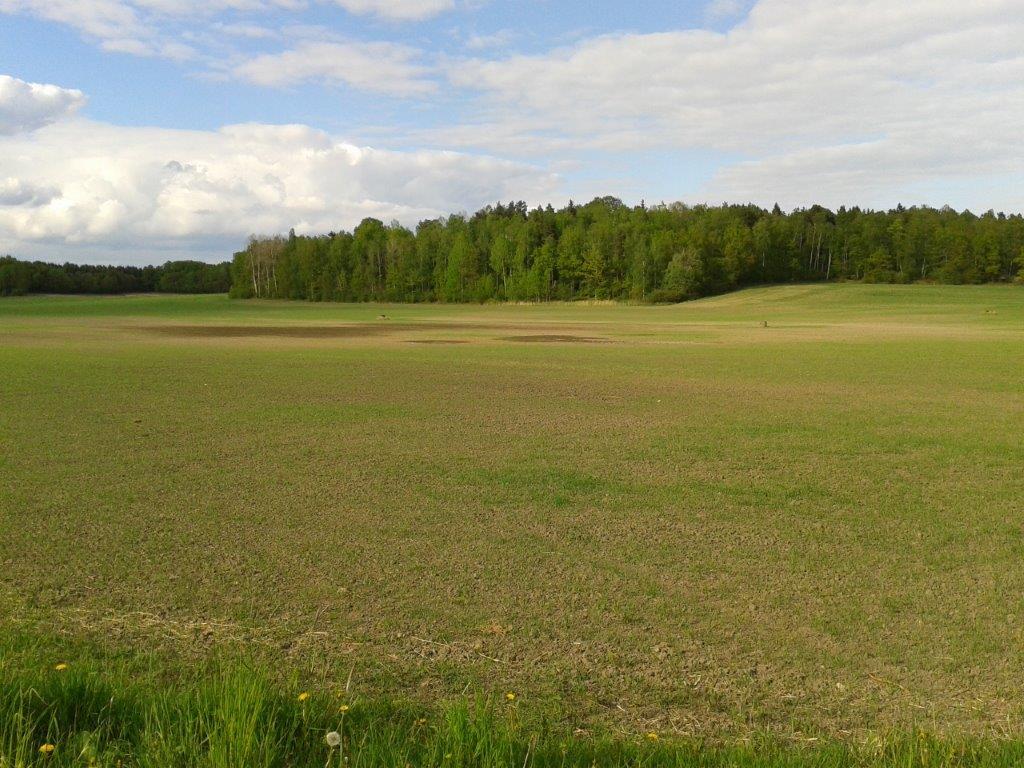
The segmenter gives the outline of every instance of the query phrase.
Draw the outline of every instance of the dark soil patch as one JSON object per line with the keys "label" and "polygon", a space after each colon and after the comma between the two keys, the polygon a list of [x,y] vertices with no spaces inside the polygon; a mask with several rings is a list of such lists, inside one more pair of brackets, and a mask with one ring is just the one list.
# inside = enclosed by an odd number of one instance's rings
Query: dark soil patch
{"label": "dark soil patch", "polygon": [[139,330],[160,335],[191,338],[230,338],[275,337],[305,339],[382,337],[404,332],[450,330],[494,330],[493,326],[455,323],[359,323],[346,325],[324,326],[197,325],[175,325],[143,326]]}
{"label": "dark soil patch", "polygon": [[522,343],[609,343],[608,339],[597,337],[576,336],[560,334],[535,334],[533,335],[525,335],[505,337],[501,340]]}

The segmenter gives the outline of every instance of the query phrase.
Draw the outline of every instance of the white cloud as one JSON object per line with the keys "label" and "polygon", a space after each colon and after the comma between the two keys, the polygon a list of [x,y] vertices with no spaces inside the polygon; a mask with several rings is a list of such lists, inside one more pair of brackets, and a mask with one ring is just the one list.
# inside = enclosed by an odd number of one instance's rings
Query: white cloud
{"label": "white cloud", "polygon": [[210,26],[214,32],[228,35],[235,37],[254,40],[263,39],[271,39],[279,36],[279,32],[274,29],[256,24],[244,23],[216,23]]}
{"label": "white cloud", "polygon": [[[196,58],[199,54],[176,40],[183,27],[193,27],[196,20],[204,22],[229,12],[255,14],[282,11],[297,13],[305,10],[313,3],[336,5],[353,14],[370,15],[394,21],[415,21],[427,19],[454,7],[454,0],[0,0],[0,14],[23,14],[69,26],[100,45],[104,50],[142,56],[155,56],[180,60]],[[265,36],[258,25],[241,22],[219,22],[229,34],[260,37]]]}
{"label": "white cloud", "polygon": [[0,135],[7,135],[35,130],[72,114],[85,103],[85,98],[81,91],[62,88],[57,86],[26,82],[6,75],[0,75]]}
{"label": "white cloud", "polygon": [[198,19],[201,27],[211,18],[226,11],[263,12],[271,9],[298,10],[305,6],[304,0],[0,0],[0,14],[21,14],[68,26],[109,52],[182,61],[200,58],[200,52],[181,42],[182,33]]}
{"label": "white cloud", "polygon": [[65,24],[91,37],[101,40],[120,40],[137,37],[145,32],[135,9],[128,3],[121,0],[0,0],[0,13],[21,13],[28,14],[50,21]]}
{"label": "white cloud", "polygon": [[[969,133],[958,138],[950,135],[939,141],[915,142],[912,136],[893,136],[874,141],[801,149],[723,167],[695,199],[755,201],[763,203],[778,202],[785,208],[807,205],[811,200],[834,208],[841,205],[866,204],[878,207],[922,203],[1014,211],[1024,211],[1024,187],[1020,182],[1024,167],[1020,158],[1008,157],[1003,149],[977,150]],[[963,185],[973,188],[971,198],[965,198],[956,190]],[[951,183],[937,187],[935,182],[941,180]]]}
{"label": "white cloud", "polygon": [[705,13],[707,17],[713,20],[718,20],[730,18],[738,16],[744,9],[746,4],[744,0],[712,0],[705,9]]}
{"label": "white cloud", "polygon": [[76,119],[26,134],[0,139],[0,251],[38,254],[40,248],[137,246],[143,251],[175,243],[198,242],[197,250],[210,252],[212,242],[240,244],[249,232],[319,232],[353,226],[366,216],[409,223],[459,210],[473,210],[492,200],[525,197],[536,202],[549,198],[555,178],[531,166],[488,157],[433,151],[397,152],[356,146],[305,126],[235,125],[212,132],[118,127]]}
{"label": "white cloud", "polygon": [[[316,5],[338,6],[353,14],[374,16],[393,21],[421,21],[455,7],[454,0],[0,0],[0,14],[23,14],[70,27],[108,52],[199,63],[213,79],[229,71],[254,84],[277,87],[309,80],[335,84],[343,83],[362,90],[399,95],[430,92],[435,86],[427,77],[427,70],[417,62],[422,52],[398,43],[339,39],[333,30],[303,24],[304,14]],[[269,40],[293,34],[298,43],[287,51],[257,55],[251,53],[254,41]],[[292,23],[270,25],[274,12],[291,14]],[[256,23],[263,14],[269,24]]]}
{"label": "white cloud", "polygon": [[193,0],[154,0],[150,2],[146,0],[21,0],[0,0],[0,13],[25,14],[71,27],[87,38],[98,43],[101,49],[110,52],[183,61],[198,58],[198,52],[178,39],[178,30],[164,28],[165,15],[173,12],[207,14],[232,1],[227,0],[223,3],[198,3]]}
{"label": "white cloud", "polygon": [[1024,0],[973,0],[969,3],[931,0],[831,0],[760,0],[741,23],[724,33],[702,30],[602,36],[542,55],[457,61],[450,66],[450,79],[460,87],[479,91],[483,98],[479,131],[462,126],[436,136],[463,146],[502,146],[496,142],[533,142],[535,149],[557,151],[568,142],[584,148],[626,152],[641,149],[694,149],[737,156],[746,161],[721,173],[708,189],[709,195],[753,195],[763,183],[808,200],[817,194],[822,179],[830,179],[847,203],[871,198],[875,191],[931,178],[986,172],[996,164],[1020,174],[1024,160],[1018,129],[1024,119]]}
{"label": "white cloud", "polygon": [[14,178],[0,179],[0,207],[12,207],[19,206],[38,207],[49,203],[59,196],[59,192],[51,187],[40,186]]}
{"label": "white cloud", "polygon": [[474,51],[481,51],[491,49],[498,49],[505,48],[516,39],[517,35],[512,29],[504,29],[490,34],[480,34],[474,33],[469,35],[465,40],[464,44],[466,49]]}
{"label": "white cloud", "polygon": [[421,20],[437,15],[454,7],[454,0],[333,0],[338,5],[353,14],[375,15],[394,20]]}
{"label": "white cloud", "polygon": [[230,71],[233,76],[261,86],[282,87],[312,80],[334,84],[344,84],[358,89],[393,95],[411,95],[431,92],[436,86],[428,77],[428,70],[417,62],[418,51],[395,43],[306,41],[289,50],[279,53],[261,55],[235,65]]}

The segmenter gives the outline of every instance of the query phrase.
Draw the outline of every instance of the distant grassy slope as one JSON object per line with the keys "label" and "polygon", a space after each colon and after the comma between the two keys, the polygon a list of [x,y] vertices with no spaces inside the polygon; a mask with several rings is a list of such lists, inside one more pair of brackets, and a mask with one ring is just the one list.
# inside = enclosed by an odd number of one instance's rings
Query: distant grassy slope
{"label": "distant grassy slope", "polygon": [[1020,679],[1024,679],[1024,446],[1024,291],[1019,288],[831,285],[759,289],[677,306],[358,306],[229,301],[217,297],[33,298],[0,301],[0,605],[8,625],[186,656],[216,644],[241,642],[288,670],[314,670],[337,685],[354,667],[365,691],[433,700],[465,690],[516,691],[533,707],[577,724],[600,723],[632,733],[733,734],[760,728],[839,735],[922,724],[939,731],[984,734],[1021,731]]}
{"label": "distant grassy slope", "polygon": [[285,318],[298,322],[310,320],[374,319],[383,308],[399,317],[505,317],[511,319],[535,317],[575,319],[591,321],[630,319],[653,322],[666,317],[683,322],[713,313],[719,321],[760,319],[773,313],[801,318],[831,319],[853,313],[876,319],[881,316],[903,317],[924,314],[949,321],[977,318],[988,310],[1003,310],[1018,320],[1022,315],[1021,286],[872,285],[857,283],[832,283],[752,288],[681,304],[653,306],[612,303],[466,304],[342,304],[305,302],[232,300],[221,294],[198,296],[163,295],[6,297],[0,304],[0,317],[98,317],[109,316],[185,318],[203,317],[234,318]]}

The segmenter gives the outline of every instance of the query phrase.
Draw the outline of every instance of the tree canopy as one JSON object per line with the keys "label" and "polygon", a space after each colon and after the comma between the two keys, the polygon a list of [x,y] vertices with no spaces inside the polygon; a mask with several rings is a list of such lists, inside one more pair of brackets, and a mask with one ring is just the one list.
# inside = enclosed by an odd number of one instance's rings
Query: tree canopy
{"label": "tree canopy", "polygon": [[178,293],[224,293],[230,289],[230,271],[228,262],[215,265],[194,261],[170,261],[161,266],[129,266],[57,264],[21,261],[8,256],[0,258],[0,295],[16,295],[36,293],[95,294],[115,294],[145,292]]}
{"label": "tree canopy", "polygon": [[368,217],[352,231],[317,236],[255,237],[233,258],[231,296],[349,301],[450,302],[604,299],[647,301],[680,301],[756,284],[847,279],[896,283],[914,282],[977,283],[1024,279],[1024,220],[1023,216],[916,207],[880,211],[840,208],[836,213],[819,205],[786,213],[750,205],[690,206],[680,204],[631,207],[608,196],[585,204],[530,209],[523,201],[489,206],[476,213],[422,221],[414,230]]}

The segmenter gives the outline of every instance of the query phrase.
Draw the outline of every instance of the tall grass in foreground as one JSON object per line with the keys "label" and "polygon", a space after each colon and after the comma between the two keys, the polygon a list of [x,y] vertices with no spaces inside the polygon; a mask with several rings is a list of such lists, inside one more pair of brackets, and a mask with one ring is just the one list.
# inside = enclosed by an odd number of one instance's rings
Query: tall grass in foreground
{"label": "tall grass in foreground", "polygon": [[31,766],[74,766],[162,768],[169,766],[224,768],[410,766],[516,766],[648,766],[766,768],[804,768],[974,766],[1024,766],[1024,742],[937,739],[921,734],[907,734],[870,746],[834,742],[798,747],[765,737],[735,746],[706,746],[694,741],[675,741],[642,734],[632,740],[608,736],[578,737],[546,728],[528,729],[519,723],[519,702],[478,700],[441,704],[428,712],[410,705],[352,699],[343,691],[291,692],[262,670],[244,666],[220,667],[195,683],[161,683],[151,676],[139,679],[85,661],[59,668],[27,670],[7,664],[0,667],[0,768]]}

